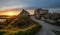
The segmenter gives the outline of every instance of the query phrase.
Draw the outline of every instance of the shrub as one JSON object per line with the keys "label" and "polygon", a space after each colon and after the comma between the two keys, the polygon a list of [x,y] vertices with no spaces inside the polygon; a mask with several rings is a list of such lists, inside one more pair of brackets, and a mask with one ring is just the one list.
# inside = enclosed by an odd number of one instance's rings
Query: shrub
{"label": "shrub", "polygon": [[60,35],[60,31],[51,30],[55,33],[57,34],[55,35]]}
{"label": "shrub", "polygon": [[7,32],[1,31],[0,30],[0,35],[2,35],[6,33]]}

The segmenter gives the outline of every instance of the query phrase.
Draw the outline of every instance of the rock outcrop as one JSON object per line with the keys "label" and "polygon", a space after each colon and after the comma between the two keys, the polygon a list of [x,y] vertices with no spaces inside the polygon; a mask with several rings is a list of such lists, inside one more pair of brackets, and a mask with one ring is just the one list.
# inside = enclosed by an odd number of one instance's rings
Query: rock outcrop
{"label": "rock outcrop", "polygon": [[21,13],[9,24],[13,24],[11,25],[16,26],[21,27],[22,25],[22,27],[30,23],[26,23],[29,22],[30,18],[30,15],[26,10],[22,9]]}

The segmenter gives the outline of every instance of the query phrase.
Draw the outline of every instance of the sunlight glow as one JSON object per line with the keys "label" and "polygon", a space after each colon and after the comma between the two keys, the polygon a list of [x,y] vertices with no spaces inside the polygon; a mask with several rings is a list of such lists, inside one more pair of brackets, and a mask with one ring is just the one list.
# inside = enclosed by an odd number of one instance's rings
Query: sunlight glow
{"label": "sunlight glow", "polygon": [[13,16],[15,14],[12,12],[13,11],[9,12],[8,13],[9,16]]}

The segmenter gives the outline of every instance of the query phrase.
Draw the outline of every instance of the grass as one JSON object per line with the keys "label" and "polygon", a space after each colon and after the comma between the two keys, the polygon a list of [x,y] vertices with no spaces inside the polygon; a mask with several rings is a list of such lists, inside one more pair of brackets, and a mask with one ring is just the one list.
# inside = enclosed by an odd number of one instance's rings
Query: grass
{"label": "grass", "polygon": [[[9,23],[9,24],[7,24],[7,26],[4,26],[4,25],[2,26],[4,28],[0,29],[0,31],[2,31],[2,32],[6,32],[6,33],[2,33],[3,35],[35,35],[38,31],[41,30],[42,26],[36,22],[34,21],[31,18],[27,16],[22,16],[22,17],[15,18],[12,22]],[[1,32],[0,33],[1,33]]]}
{"label": "grass", "polygon": [[[5,29],[1,29],[0,32],[1,35],[3,34],[6,35],[26,35],[24,34],[28,35],[32,35],[36,33],[38,29],[39,30],[42,28],[38,26],[40,25],[38,25],[34,24],[24,29],[21,29],[17,27],[15,28],[12,27],[11,29],[7,28]],[[6,32],[6,33],[5,34],[5,32]]]}
{"label": "grass", "polygon": [[7,32],[1,31],[0,30],[0,35],[2,35],[6,33]]}

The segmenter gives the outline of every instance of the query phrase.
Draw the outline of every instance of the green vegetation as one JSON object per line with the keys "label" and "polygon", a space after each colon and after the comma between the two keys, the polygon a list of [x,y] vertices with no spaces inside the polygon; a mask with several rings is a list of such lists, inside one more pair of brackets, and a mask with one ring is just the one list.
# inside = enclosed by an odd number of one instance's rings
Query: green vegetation
{"label": "green vegetation", "polygon": [[[5,26],[5,25],[0,26],[1,30],[0,28],[0,35],[35,35],[40,29],[41,31],[42,26],[40,25],[36,22],[31,19],[29,15],[29,17],[27,16],[21,16],[23,17],[16,18],[16,20],[11,21],[14,23],[10,23]],[[6,33],[5,34],[5,32],[6,32]]]}
{"label": "green vegetation", "polygon": [[6,33],[7,32],[1,31],[0,30],[0,35],[2,35]]}
{"label": "green vegetation", "polygon": [[42,20],[45,22],[53,25],[60,26],[60,20],[59,22],[60,19],[59,18],[57,19],[52,20],[54,19],[48,19]]}
{"label": "green vegetation", "polygon": [[60,31],[51,30],[55,33],[57,34],[55,35],[60,35]]}
{"label": "green vegetation", "polygon": [[49,21],[44,21],[46,22],[53,25],[60,26],[60,21],[51,22]]}
{"label": "green vegetation", "polygon": [[39,30],[38,27],[34,27],[36,28],[25,30],[27,31],[20,31],[14,34],[17,35],[35,35],[38,31]]}

